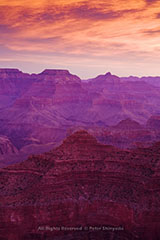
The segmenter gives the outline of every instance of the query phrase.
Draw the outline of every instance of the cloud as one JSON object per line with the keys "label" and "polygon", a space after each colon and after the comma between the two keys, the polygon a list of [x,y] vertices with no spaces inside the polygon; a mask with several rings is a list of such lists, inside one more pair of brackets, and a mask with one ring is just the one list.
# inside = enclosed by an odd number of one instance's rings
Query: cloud
{"label": "cloud", "polygon": [[151,36],[155,35],[159,35],[160,33],[160,28],[155,28],[157,29],[148,29],[143,31],[144,34],[147,35]]}
{"label": "cloud", "polygon": [[[39,7],[34,7],[31,5],[23,6],[23,0],[21,4],[16,6],[8,5],[0,6],[0,20],[2,24],[9,24],[12,26],[17,25],[22,27],[22,29],[26,27],[35,27],[33,26],[40,23],[43,24],[53,24],[57,22],[68,20],[78,20],[82,22],[86,19],[95,22],[101,20],[112,20],[120,18],[127,14],[134,13],[139,10],[135,9],[128,9],[128,8],[121,10],[115,10],[113,5],[111,9],[111,5],[102,2],[97,4],[92,5],[92,1],[90,2],[86,1],[65,5],[48,4],[43,6],[41,0],[40,3],[41,3]],[[19,1],[15,1],[15,3],[17,2]],[[46,3],[48,2],[50,1],[46,1]]]}
{"label": "cloud", "polygon": [[27,59],[31,62],[42,62],[47,60],[47,64],[51,61],[58,59],[59,63],[62,62],[62,66],[67,64],[68,60],[70,65],[74,64],[76,58],[78,63],[87,59],[93,59],[92,64],[104,65],[106,59],[116,63],[122,59],[126,64],[126,69],[129,60],[133,58],[141,59],[146,58],[147,54],[155,56],[155,48],[159,43],[157,36],[160,34],[159,24],[160,12],[160,7],[153,5],[159,1],[135,0],[110,0],[109,2],[105,0],[67,0],[40,0],[36,1],[30,0],[0,0],[0,42],[2,51],[1,58],[7,53],[7,58],[11,57],[11,59],[17,58],[23,60]]}
{"label": "cloud", "polygon": [[14,29],[11,25],[7,24],[0,24],[0,33],[3,34],[4,34],[8,33],[6,34],[11,33],[15,32],[15,27]]}
{"label": "cloud", "polygon": [[156,16],[157,20],[158,19],[160,18],[160,13],[157,13]]}
{"label": "cloud", "polygon": [[33,38],[27,38],[26,40],[27,42],[36,43],[47,43],[48,45],[49,41],[51,43],[56,43],[60,41],[61,40],[63,39],[59,36],[60,37],[56,37],[44,38],[46,37],[42,38],[37,38],[39,37],[35,38],[37,37]]}
{"label": "cloud", "polygon": [[159,1],[160,0],[146,0],[144,1],[148,4],[153,4]]}
{"label": "cloud", "polygon": [[121,17],[121,16],[120,12],[110,11],[104,11],[101,9],[94,7],[95,8],[87,6],[89,5],[84,4],[77,7],[73,7],[70,12],[71,12],[72,15],[79,19],[91,19],[95,21],[98,20],[108,20],[117,18]]}

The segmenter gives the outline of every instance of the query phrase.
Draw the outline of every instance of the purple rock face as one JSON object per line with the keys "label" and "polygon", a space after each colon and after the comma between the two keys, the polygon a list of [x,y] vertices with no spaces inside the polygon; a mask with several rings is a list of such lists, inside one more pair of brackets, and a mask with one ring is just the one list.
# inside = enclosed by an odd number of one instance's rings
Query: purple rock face
{"label": "purple rock face", "polygon": [[63,75],[68,76],[66,75],[71,75],[68,70],[53,69],[47,69],[45,70],[41,73],[38,75],[53,75],[51,76],[57,75],[61,75],[62,76]]}
{"label": "purple rock face", "polygon": [[19,71],[21,70],[15,69],[1,68],[0,70],[0,74],[5,74],[3,73],[8,74],[18,74],[23,72]]}
{"label": "purple rock face", "polygon": [[160,116],[153,116],[149,119],[148,119],[147,123],[147,127],[156,131],[158,131],[156,130],[160,131]]}
{"label": "purple rock face", "polygon": [[[34,153],[33,149],[40,149],[43,145],[43,149],[49,150],[47,146],[57,146],[72,130],[85,129],[91,132],[101,142],[124,148],[129,147],[133,147],[138,144],[146,146],[150,145],[154,141],[158,141],[160,137],[159,128],[154,129],[150,127],[147,121],[151,116],[160,114],[159,103],[160,101],[159,88],[140,80],[133,82],[131,78],[126,81],[108,72],[93,79],[83,81],[78,77],[71,74],[68,70],[48,69],[39,74],[29,74],[23,73],[17,69],[0,69],[0,134],[9,138],[14,146],[18,149],[21,154],[18,158],[22,160],[26,158],[26,149],[28,149],[28,154]],[[126,119],[131,119],[128,123]]]}
{"label": "purple rock face", "polygon": [[0,105],[2,108],[12,104],[14,100],[18,98],[26,92],[31,86],[34,80],[29,74],[25,74],[20,71],[17,69],[0,69],[0,103],[1,101]]}
{"label": "purple rock face", "polygon": [[160,78],[159,76],[155,77],[147,76],[149,77],[143,77],[139,78],[134,76],[129,76],[131,77],[123,77],[122,76],[121,81],[125,81],[140,82],[145,82],[151,85],[155,86],[160,87]]}

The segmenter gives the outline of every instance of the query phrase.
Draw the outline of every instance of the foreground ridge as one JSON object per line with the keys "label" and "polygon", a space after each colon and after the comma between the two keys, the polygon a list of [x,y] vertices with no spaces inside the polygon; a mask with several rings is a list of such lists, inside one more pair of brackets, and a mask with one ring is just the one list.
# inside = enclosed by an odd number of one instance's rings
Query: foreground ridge
{"label": "foreground ridge", "polygon": [[[2,212],[0,225],[6,226],[0,232],[0,236],[4,239],[11,239],[11,236],[18,240],[25,239],[43,239],[45,235],[46,239],[55,239],[59,240],[66,239],[111,239],[115,238],[122,239],[144,239],[148,240],[153,239],[157,239],[159,232],[160,220],[158,216],[160,203],[159,192],[160,188],[159,181],[160,173],[159,175],[160,143],[157,143],[148,148],[139,148],[132,150],[121,150],[117,148],[98,143],[96,139],[86,131],[80,130],[70,136],[57,148],[40,155],[31,156],[25,161],[0,170],[1,196],[1,207]],[[120,227],[120,231],[85,231],[56,231],[55,229],[51,231],[47,231],[46,226],[69,227],[103,226]],[[43,228],[39,230],[40,225]]]}

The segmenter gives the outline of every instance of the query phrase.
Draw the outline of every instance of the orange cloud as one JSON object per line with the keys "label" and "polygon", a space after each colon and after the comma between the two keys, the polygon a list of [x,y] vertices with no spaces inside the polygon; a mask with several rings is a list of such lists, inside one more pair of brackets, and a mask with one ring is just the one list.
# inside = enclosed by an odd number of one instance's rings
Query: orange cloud
{"label": "orange cloud", "polygon": [[125,58],[127,66],[131,63],[135,62],[136,56],[138,62],[145,58],[144,62],[152,56],[152,63],[155,56],[157,62],[157,55],[156,50],[159,46],[159,21],[160,7],[157,1],[137,0],[110,0],[108,4],[105,0],[76,0],[54,0],[54,2],[50,0],[41,0],[37,1],[25,0],[1,0],[0,5],[0,45],[3,50],[4,59],[14,59],[15,54],[19,59],[31,61],[33,60],[39,62],[36,56],[45,56],[41,59],[42,63],[46,58],[48,62],[56,56],[59,62],[62,62],[62,66],[68,64],[68,58],[70,63],[75,63],[75,58],[81,60],[90,59],[93,65],[93,58],[96,64],[100,62],[104,65],[104,60],[114,62],[120,66],[123,58]]}

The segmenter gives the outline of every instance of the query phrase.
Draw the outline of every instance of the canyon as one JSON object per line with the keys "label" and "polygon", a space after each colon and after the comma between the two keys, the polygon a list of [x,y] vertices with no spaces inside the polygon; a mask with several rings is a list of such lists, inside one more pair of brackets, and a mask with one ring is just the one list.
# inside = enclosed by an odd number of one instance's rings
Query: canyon
{"label": "canyon", "polygon": [[152,143],[160,140],[160,111],[159,107],[160,97],[159,93],[160,89],[159,81],[159,77],[147,77],[139,78],[133,77],[123,78],[113,75],[109,72],[92,79],[82,80],[77,76],[72,74],[67,70],[47,69],[38,74],[30,74],[24,73],[17,69],[0,69],[0,135],[8,139],[16,150],[14,154],[10,154],[10,148],[8,148],[8,153],[5,149],[5,156],[0,153],[0,167],[24,160],[31,154],[36,154],[45,152],[62,143],[63,139],[75,131],[82,129],[86,130],[97,138],[97,140],[105,144],[110,144],[123,149],[128,148],[133,148],[137,146],[150,146]]}
{"label": "canyon", "polygon": [[60,146],[40,155],[33,155],[23,162],[0,169],[0,196],[1,200],[0,207],[0,239],[7,240],[45,239],[48,240],[54,239],[59,240],[78,239],[76,240],[89,239],[94,240],[103,239],[114,240],[112,239],[131,240],[158,240],[160,236],[159,228],[160,222],[159,216],[160,210],[160,143],[158,142],[147,148],[138,148],[130,150],[125,150],[119,149],[113,146],[101,144],[91,135],[86,131],[82,130],[76,132],[65,139]]}
{"label": "canyon", "polygon": [[0,240],[7,240],[107,240],[156,240],[160,239],[160,112],[160,90],[159,77],[133,77],[123,78],[113,75],[109,72],[91,79],[81,80],[78,76],[71,74],[68,70],[48,69],[38,74],[28,74],[15,69],[0,69],[0,200]]}

